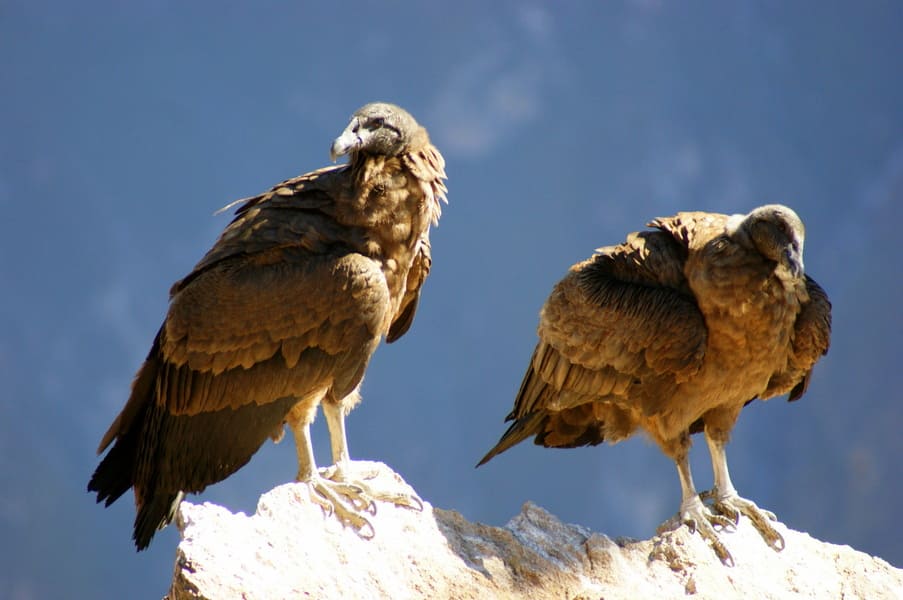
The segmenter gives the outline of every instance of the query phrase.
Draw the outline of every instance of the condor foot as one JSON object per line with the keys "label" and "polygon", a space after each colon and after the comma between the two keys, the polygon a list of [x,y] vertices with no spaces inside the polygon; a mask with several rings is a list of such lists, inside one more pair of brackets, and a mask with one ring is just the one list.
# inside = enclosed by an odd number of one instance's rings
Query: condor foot
{"label": "condor foot", "polygon": [[369,517],[376,515],[377,509],[376,501],[392,503],[397,506],[419,510],[423,510],[423,503],[416,494],[400,491],[379,489],[367,482],[375,478],[380,472],[366,464],[360,466],[351,462],[322,469],[315,475],[307,480],[311,500],[322,508],[327,516],[334,515],[343,525],[352,527],[361,538],[370,539],[375,535],[375,530]]}
{"label": "condor foot", "polygon": [[379,470],[372,467],[367,463],[358,463],[350,461],[328,467],[321,470],[321,477],[331,481],[349,484],[361,490],[361,494],[357,497],[362,501],[367,501],[375,508],[373,501],[378,501],[391,503],[397,506],[414,509],[419,511],[423,510],[423,502],[416,494],[375,488],[364,482],[373,480],[379,474]]}
{"label": "condor foot", "polygon": [[352,527],[359,536],[365,539],[371,539],[376,534],[371,521],[363,514],[375,515],[376,507],[372,500],[366,496],[364,489],[352,483],[334,481],[324,478],[319,475],[315,475],[306,481],[310,494],[310,499],[321,507],[327,516],[334,515],[343,525]]}
{"label": "condor foot", "polygon": [[717,489],[703,493],[703,497],[712,499],[714,510],[719,514],[731,519],[735,524],[739,522],[739,518],[741,514],[747,517],[760,534],[768,546],[777,551],[785,549],[785,542],[782,536],[769,522],[777,520],[775,514],[767,510],[759,508],[753,501],[741,497],[735,492],[722,495],[718,494]]}
{"label": "condor foot", "polygon": [[723,515],[714,513],[704,505],[698,496],[694,496],[688,500],[681,503],[679,513],[661,525],[658,529],[659,534],[686,525],[692,533],[698,533],[711,547],[723,564],[730,566],[734,566],[733,558],[721,540],[716,529],[724,530],[735,527],[735,523]]}

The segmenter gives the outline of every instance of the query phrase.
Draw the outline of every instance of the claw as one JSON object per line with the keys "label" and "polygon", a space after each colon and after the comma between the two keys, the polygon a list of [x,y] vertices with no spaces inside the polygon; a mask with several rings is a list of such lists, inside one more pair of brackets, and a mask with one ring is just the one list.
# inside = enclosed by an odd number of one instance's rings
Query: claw
{"label": "claw", "polygon": [[[363,526],[356,528],[355,530],[359,537],[366,540],[372,540],[375,536],[375,530],[373,527],[372,523],[365,519],[363,519]],[[369,533],[365,533],[368,529]]]}
{"label": "claw", "polygon": [[[424,506],[423,501],[415,494],[413,494],[406,498],[413,503],[406,506],[422,513]],[[416,502],[416,506],[412,505]]]}
{"label": "claw", "polygon": [[419,511],[422,511],[424,507],[422,500],[417,496],[413,494],[396,493],[388,492],[383,492],[378,497],[379,500],[391,503],[401,507],[408,508]]}
{"label": "claw", "polygon": [[344,482],[336,482],[316,476],[307,481],[311,500],[322,508],[326,517],[334,515],[344,525],[351,526],[362,538],[369,539],[375,535],[375,531],[369,520],[359,513],[368,511],[371,515],[375,515],[375,504],[365,494],[363,489],[356,485]]}
{"label": "claw", "polygon": [[367,499],[369,500],[369,504],[362,510],[364,510],[373,516],[375,516],[377,512],[377,504],[372,500]]}
{"label": "claw", "polygon": [[741,513],[748,518],[763,538],[767,545],[776,551],[782,551],[786,546],[782,535],[768,522],[777,520],[775,514],[770,511],[759,508],[754,502],[741,497],[735,493],[715,499],[713,507],[720,514],[732,514],[738,517]]}
{"label": "claw", "polygon": [[[379,475],[379,471],[375,469],[358,469],[356,463],[349,462],[340,466],[334,465],[321,471],[324,477],[334,482],[345,482],[353,477],[360,499],[366,499],[369,503],[368,511],[375,515],[376,511],[375,500],[394,504],[394,505],[423,511],[423,502],[416,494],[392,491],[377,490],[362,482],[373,479]],[[348,474],[347,470],[354,470],[353,476]]]}
{"label": "claw", "polygon": [[375,535],[375,529],[369,519],[364,514],[374,517],[377,513],[377,501],[389,502],[398,506],[422,511],[424,507],[422,500],[412,493],[376,490],[356,478],[360,475],[363,480],[375,478],[380,472],[371,470],[355,474],[355,481],[350,481],[346,473],[346,465],[334,466],[320,470],[304,481],[308,487],[310,499],[321,507],[326,517],[335,516],[344,526],[351,526],[362,539],[372,539]]}
{"label": "claw", "polygon": [[333,481],[333,486],[337,492],[347,498],[355,510],[368,512],[374,516],[376,512],[375,503],[368,496],[365,489],[358,485],[342,482]]}
{"label": "claw", "polygon": [[319,505],[323,511],[326,517],[330,517],[334,511],[334,507],[332,503],[327,501],[319,494],[318,494],[313,486],[309,485],[308,487],[310,500]]}
{"label": "claw", "polygon": [[740,515],[740,511],[729,505],[730,504],[725,504],[718,501],[713,502],[713,508],[717,511],[719,515],[722,515],[730,520],[735,526],[739,524]]}
{"label": "claw", "polygon": [[668,529],[674,529],[682,525],[686,525],[693,534],[699,534],[711,547],[722,563],[728,566],[734,566],[733,557],[718,536],[717,528],[723,531],[734,528],[735,524],[729,519],[722,515],[714,513],[701,502],[700,497],[693,496],[690,501],[682,503],[679,513],[661,525],[658,530],[659,534]]}

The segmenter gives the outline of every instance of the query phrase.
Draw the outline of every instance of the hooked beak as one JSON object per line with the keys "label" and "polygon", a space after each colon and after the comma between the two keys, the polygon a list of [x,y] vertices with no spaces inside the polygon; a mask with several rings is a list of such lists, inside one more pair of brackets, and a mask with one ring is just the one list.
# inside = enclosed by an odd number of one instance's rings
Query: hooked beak
{"label": "hooked beak", "polygon": [[335,139],[330,149],[330,157],[333,163],[338,157],[343,156],[362,145],[362,140],[357,132],[359,127],[358,121],[355,117],[338,138]]}
{"label": "hooked beak", "polygon": [[803,275],[804,271],[804,265],[801,253],[797,250],[793,248],[789,248],[784,252],[784,257],[789,270],[794,277],[799,277]]}

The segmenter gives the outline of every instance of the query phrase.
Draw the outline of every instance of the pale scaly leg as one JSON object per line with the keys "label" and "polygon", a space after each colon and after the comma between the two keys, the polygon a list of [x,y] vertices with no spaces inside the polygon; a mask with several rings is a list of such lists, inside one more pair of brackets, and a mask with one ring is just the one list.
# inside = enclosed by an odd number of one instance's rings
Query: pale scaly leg
{"label": "pale scaly leg", "polygon": [[776,516],[771,512],[760,508],[753,502],[738,495],[729,475],[725,449],[725,442],[714,438],[707,430],[705,434],[712,461],[714,478],[714,487],[711,493],[706,493],[705,496],[711,496],[713,501],[713,508],[719,513],[731,519],[737,524],[740,514],[747,516],[768,545],[777,551],[783,550],[785,546],[784,538],[768,521],[776,521]]}
{"label": "pale scaly leg", "polygon": [[364,483],[364,480],[371,479],[376,476],[376,472],[370,471],[359,473],[352,473],[354,463],[349,456],[345,425],[345,412],[343,404],[324,401],[322,407],[329,431],[334,464],[331,468],[323,470],[323,476],[333,481],[346,483],[353,481],[354,487],[361,490],[355,499],[355,507],[365,507],[371,514],[375,514],[376,508],[374,500],[389,502],[396,505],[419,510],[423,510],[423,504],[419,497],[413,494],[376,490]]}
{"label": "pale scaly leg", "polygon": [[[350,483],[325,479],[318,473],[313,452],[308,424],[294,423],[291,426],[295,439],[299,468],[296,480],[308,484],[311,500],[320,506],[327,515],[335,514],[342,523],[350,525],[364,538],[372,538],[374,534],[372,524],[358,513],[367,506],[360,507],[356,503],[364,490]],[[347,498],[354,508],[348,509],[343,498]]]}
{"label": "pale scaly leg", "polygon": [[722,529],[733,526],[730,520],[712,512],[702,502],[695,488],[687,455],[680,458],[675,459],[682,491],[682,498],[678,514],[658,528],[660,533],[667,529],[672,529],[682,524],[687,525],[692,532],[697,533],[710,544],[713,550],[723,563],[732,566],[734,562],[730,553],[720,539],[716,531],[716,526]]}

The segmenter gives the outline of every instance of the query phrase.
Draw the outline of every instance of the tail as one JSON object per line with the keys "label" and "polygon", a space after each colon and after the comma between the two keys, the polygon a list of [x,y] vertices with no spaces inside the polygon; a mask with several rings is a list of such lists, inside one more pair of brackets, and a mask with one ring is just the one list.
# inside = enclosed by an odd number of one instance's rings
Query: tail
{"label": "tail", "polygon": [[[103,437],[98,450],[100,454],[112,443],[112,447],[94,472],[88,483],[87,490],[97,494],[96,501],[109,506],[136,484],[137,462],[140,450],[142,429],[148,413],[153,404],[153,390],[159,367],[158,354],[160,335],[159,332],[145,361],[135,377],[129,400]],[[138,527],[138,519],[136,519],[135,540],[139,550],[146,547],[157,527],[150,528],[148,535],[146,526],[139,540]],[[154,499],[142,503],[139,497],[139,516],[144,512],[143,520],[147,520],[147,515],[159,511],[155,506],[161,502]],[[171,518],[173,512],[168,508],[162,512]],[[169,498],[169,504],[173,502],[174,498]]]}
{"label": "tail", "polygon": [[88,491],[97,493],[97,503],[104,502],[108,507],[133,486],[134,460],[136,455],[137,437],[132,431],[130,434],[120,439],[113,447],[94,472],[87,486]]}
{"label": "tail", "polygon": [[479,462],[476,467],[483,465],[495,456],[528,438],[541,432],[548,415],[541,412],[534,412],[516,420],[502,436],[499,441]]}
{"label": "tail", "polygon": [[151,395],[158,368],[154,354],[158,346],[159,334],[150,353],[135,378],[129,400],[103,437],[97,453],[103,452],[112,442],[113,446],[92,475],[87,488],[89,492],[97,492],[97,502],[105,502],[105,506],[109,506],[135,484],[135,470],[139,447],[140,430],[149,406],[152,402]]}
{"label": "tail", "polygon": [[139,507],[135,519],[132,539],[134,540],[137,550],[141,551],[147,548],[156,532],[162,529],[172,521],[180,503],[184,497],[184,491],[175,493],[168,493],[156,494]]}
{"label": "tail", "polygon": [[[97,502],[104,502],[105,506],[109,506],[136,484],[135,477],[137,469],[139,434],[141,430],[141,424],[148,416],[141,414],[138,423],[117,440],[95,471],[88,484],[88,491],[97,493]],[[134,524],[133,538],[138,551],[144,550],[149,544],[155,533],[171,522],[184,495],[182,491],[172,492],[158,489],[153,485],[145,487],[139,485],[136,489],[137,512]]]}
{"label": "tail", "polygon": [[[134,481],[138,451],[138,434],[141,427],[135,427],[119,438],[97,468],[88,484],[88,492],[97,492],[97,503],[104,502],[105,506],[109,506],[135,485]],[[182,492],[169,492],[154,490],[148,499],[141,493],[135,492],[138,505],[134,526],[133,538],[138,551],[145,550],[156,532],[172,521],[176,510],[184,495]]]}

